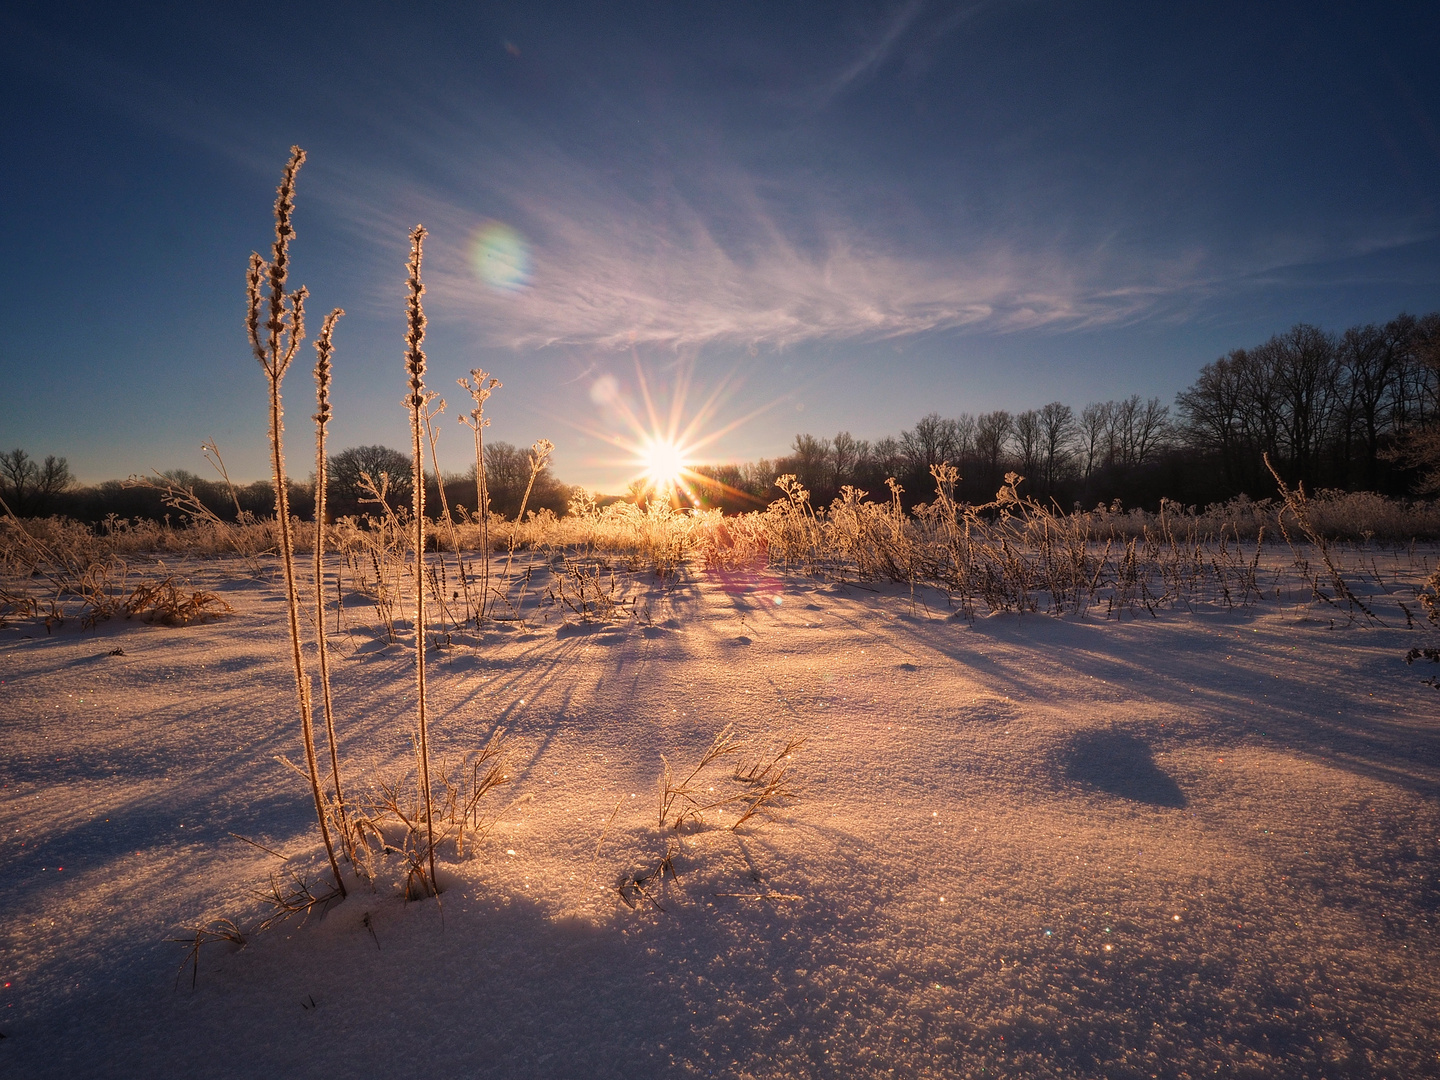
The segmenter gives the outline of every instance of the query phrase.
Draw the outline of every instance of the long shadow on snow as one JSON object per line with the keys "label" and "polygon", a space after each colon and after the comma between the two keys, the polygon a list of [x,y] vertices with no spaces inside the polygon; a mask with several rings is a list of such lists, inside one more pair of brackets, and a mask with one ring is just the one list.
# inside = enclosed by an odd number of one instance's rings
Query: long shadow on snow
{"label": "long shadow on snow", "polygon": [[[553,917],[496,866],[446,896],[445,909],[361,897],[307,926],[261,935],[243,953],[205,957],[198,992],[153,990],[155,975],[136,968],[14,1028],[5,1048],[21,1076],[133,1076],[162,1060],[177,1074],[196,1077],[381,1075],[414,1072],[418,1046],[435,1076],[599,1078],[684,1075],[852,1077],[962,1074],[990,1066],[1000,1074],[1145,1076],[1147,1056],[1202,1072],[1232,1072],[1243,1063],[1278,1078],[1328,1075],[1314,1048],[1345,1032],[1369,1040],[1386,1027],[1418,1025],[1424,1009],[1384,983],[1347,989],[1338,1006],[1316,1011],[1304,985],[1311,968],[1288,959],[1292,939],[1173,937],[1168,929],[1146,931],[1148,947],[1103,954],[1044,936],[1047,889],[1031,889],[1017,920],[961,911],[943,920],[903,909],[916,884],[904,866],[889,867],[874,845],[821,826],[805,854],[767,848],[763,833],[684,866],[667,913],[618,911],[609,926]],[[800,898],[761,901],[771,889]],[[1024,960],[1021,979],[1003,961]]]}
{"label": "long shadow on snow", "polygon": [[[1343,697],[1309,679],[1310,671],[1324,667],[1323,641],[1298,640],[1311,648],[1278,680],[1279,647],[1271,640],[1246,653],[1250,666],[1226,668],[1225,661],[1236,647],[1229,638],[1190,636],[1185,653],[1126,649],[1126,642],[1106,640],[1106,627],[1030,614],[983,620],[967,631],[940,620],[908,626],[915,639],[1004,691],[1016,689],[1038,701],[1059,705],[1055,687],[1069,685],[1069,680],[1052,678],[1049,669],[1067,670],[1084,678],[1097,671],[1115,686],[1137,689],[1156,704],[1190,710],[1205,706],[1211,718],[1204,729],[1189,728],[1188,734],[1305,753],[1334,766],[1433,798],[1440,796],[1440,727],[1368,715],[1363,686]],[[976,647],[987,639],[1034,649],[1039,666],[1027,671],[1008,658],[985,657]],[[1419,681],[1404,668],[1398,631],[1393,670],[1375,673],[1388,689],[1397,680]],[[1207,620],[1208,625],[1241,629],[1252,621],[1246,612]],[[981,635],[972,646],[964,635]],[[1170,737],[1183,737],[1188,732],[1178,728]]]}
{"label": "long shadow on snow", "polygon": [[1114,730],[1084,731],[1071,740],[1064,756],[1064,773],[1068,779],[1108,794],[1158,807],[1185,808],[1187,800],[1175,780],[1156,764],[1150,746],[1135,734]]}

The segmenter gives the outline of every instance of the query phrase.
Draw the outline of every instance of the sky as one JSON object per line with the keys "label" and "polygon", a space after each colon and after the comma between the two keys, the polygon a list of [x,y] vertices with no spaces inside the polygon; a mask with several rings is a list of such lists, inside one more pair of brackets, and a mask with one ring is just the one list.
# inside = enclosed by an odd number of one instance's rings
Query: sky
{"label": "sky", "polygon": [[[679,436],[699,462],[783,455],[798,432],[879,439],[922,417],[1142,396],[1172,401],[1215,358],[1306,321],[1331,330],[1440,308],[1440,9],[1426,3],[818,3],[107,5],[10,2],[0,14],[0,276],[0,445],[63,456],[86,483],[157,469],[207,470],[199,445],[214,438],[235,478],[266,476],[265,380],[245,338],[243,273],[250,251],[269,252],[275,186],[292,144],[303,146],[291,283],[308,286],[310,328],[339,306],[331,446],[408,445],[403,354],[406,233],[424,223],[428,383],[444,397],[440,465],[459,472],[474,458],[458,378],[479,367],[499,378],[486,437],[523,445],[549,437],[562,480],[616,492],[636,473],[635,444],[650,435]],[[314,356],[308,345],[285,381],[291,471],[309,473]]]}

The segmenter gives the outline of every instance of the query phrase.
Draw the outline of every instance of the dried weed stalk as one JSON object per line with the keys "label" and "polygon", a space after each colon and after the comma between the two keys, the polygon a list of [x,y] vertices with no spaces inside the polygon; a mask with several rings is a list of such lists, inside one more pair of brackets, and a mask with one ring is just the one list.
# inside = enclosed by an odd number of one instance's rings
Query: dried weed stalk
{"label": "dried weed stalk", "polygon": [[[1293,490],[1287,486],[1272,463],[1267,452],[1263,457],[1265,466],[1275,480],[1285,506],[1306,538],[1321,557],[1336,597],[1328,595],[1320,588],[1318,575],[1311,576],[1312,593],[1318,599],[1338,608],[1337,597],[1344,600],[1350,618],[1354,619],[1356,610],[1364,615],[1368,622],[1378,625],[1385,625],[1353,591],[1334,561],[1328,541],[1316,528],[1312,520],[1310,505],[1302,482]],[[1280,530],[1294,551],[1294,545],[1285,526],[1285,517],[1283,513],[1279,517]],[[1296,552],[1297,567],[1303,568],[1301,556]]]}
{"label": "dried weed stalk", "polygon": [[405,363],[410,389],[405,402],[410,413],[412,444],[414,578],[415,582],[415,645],[419,774],[427,835],[428,889],[438,894],[434,859],[433,804],[429,768],[428,727],[426,704],[424,560],[425,538],[425,486],[422,435],[427,400],[424,382],[426,357],[422,348],[426,324],[422,301],[425,288],[421,279],[424,240],[427,234],[423,226],[417,225],[410,234],[411,251],[407,266],[407,321]]}
{"label": "dried weed stalk", "polygon": [[482,802],[489,793],[512,780],[503,729],[498,729],[480,751],[465,758],[451,770],[443,761],[435,775],[444,794],[432,800],[428,818],[426,808],[409,777],[380,779],[377,790],[354,818],[358,865],[362,874],[373,881],[379,857],[400,856],[405,868],[404,894],[411,900],[435,894],[430,868],[442,846],[453,839],[455,859],[464,859],[468,844],[472,849],[495,823],[482,812]]}
{"label": "dried weed stalk", "polygon": [[343,845],[353,864],[353,850],[338,758],[338,744],[335,726],[325,619],[324,562],[326,518],[327,468],[326,439],[328,424],[332,414],[330,395],[332,376],[333,332],[338,319],[345,314],[343,309],[336,308],[327,315],[315,344],[317,359],[314,373],[317,395],[317,411],[313,418],[316,425],[316,464],[313,569],[315,596],[315,620],[319,673],[325,724],[332,767],[332,778]]}
{"label": "dried weed stalk", "polygon": [[292,222],[296,175],[305,158],[304,151],[296,145],[286,166],[275,204],[276,237],[268,264],[258,253],[252,253],[247,273],[247,333],[255,355],[266,375],[269,393],[269,437],[281,556],[284,573],[292,665],[301,720],[303,744],[317,820],[336,886],[343,897],[345,890],[329,832],[313,737],[311,689],[302,654],[298,589],[283,448],[283,418],[281,383],[303,340],[305,287],[288,293],[289,245],[295,234]]}
{"label": "dried weed stalk", "polygon": [[490,568],[491,542],[489,533],[490,519],[489,497],[484,456],[483,432],[491,421],[483,415],[485,403],[495,390],[500,389],[503,384],[481,369],[471,369],[470,379],[461,378],[456,382],[470,393],[475,406],[468,415],[458,417],[459,422],[471,428],[475,447],[476,517],[479,527],[479,547],[481,554],[481,573],[478,610],[474,612],[477,630],[483,625],[490,584]]}

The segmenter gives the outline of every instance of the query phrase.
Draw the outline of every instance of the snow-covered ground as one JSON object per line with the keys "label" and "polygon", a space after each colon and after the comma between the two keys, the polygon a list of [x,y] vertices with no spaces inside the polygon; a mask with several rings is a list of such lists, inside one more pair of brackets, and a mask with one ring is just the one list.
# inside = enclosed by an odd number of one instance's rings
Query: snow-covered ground
{"label": "snow-covered ground", "polygon": [[[1384,629],[1348,623],[1297,594],[1241,610],[1163,611],[1159,617],[948,616],[942,596],[761,574],[720,579],[697,569],[669,584],[638,577],[649,619],[562,625],[555,609],[434,653],[429,675],[435,757],[455,760],[506,727],[514,781],[488,797],[498,822],[437,903],[360,889],[326,913],[203,951],[194,990],[174,936],[214,916],[249,924],[266,910],[253,895],[283,863],[230,834],[262,842],[322,879],[309,790],[275,758],[301,759],[280,589],[232,562],[193,562],[184,572],[229,600],[233,616],[178,629],[115,621],[92,631],[15,626],[0,632],[0,1076],[249,1077],[1044,1076],[1440,1076],[1440,695],[1402,657],[1435,640],[1388,603]],[[614,885],[665,852],[656,823],[660,757],[689,764],[728,722],[759,747],[796,732],[809,740],[794,760],[801,797],[764,826],[731,831],[723,816],[690,833],[656,907],[622,905]],[[335,687],[344,773],[357,791],[412,767],[413,659],[376,636],[373,610],[356,605],[335,641]]]}

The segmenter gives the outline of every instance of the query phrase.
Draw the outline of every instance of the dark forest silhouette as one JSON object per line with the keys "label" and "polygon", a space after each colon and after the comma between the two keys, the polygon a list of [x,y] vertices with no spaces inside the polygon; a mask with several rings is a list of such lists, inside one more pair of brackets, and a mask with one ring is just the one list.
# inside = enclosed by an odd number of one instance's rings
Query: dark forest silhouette
{"label": "dark forest silhouette", "polygon": [[[1276,487],[1264,464],[1266,454],[1286,482],[1313,490],[1372,491],[1394,497],[1440,492],[1440,311],[1419,317],[1402,314],[1386,323],[1351,327],[1337,335],[1303,323],[1254,347],[1237,349],[1207,365],[1171,405],[1137,396],[1074,407],[1058,401],[1015,414],[1003,410],[948,418],[933,412],[902,433],[869,442],[842,431],[830,438],[798,433],[787,456],[747,463],[697,466],[692,490],[703,506],[738,512],[763,507],[779,496],[774,478],[789,472],[811,493],[813,505],[826,505],[848,486],[888,500],[887,478],[900,482],[907,506],[934,497],[930,467],[949,462],[961,471],[955,497],[974,503],[987,502],[1010,471],[1026,477],[1023,491],[1064,508],[1120,504],[1154,509],[1162,497],[1198,507],[1237,496],[1270,497]],[[268,480],[234,487],[184,470],[169,470],[144,487],[116,480],[77,488],[63,457],[36,462],[22,449],[0,454],[0,496],[19,517],[61,514],[95,524],[109,517],[158,520],[178,516],[153,483],[187,487],[222,520],[265,513],[275,500]],[[347,448],[329,458],[328,498],[333,517],[381,512],[360,477],[388,475],[387,503],[397,510],[410,502],[409,457],[384,445]],[[491,511],[513,517],[530,476],[527,451],[497,440],[484,446]],[[545,467],[538,476],[528,507],[564,513],[575,491]],[[449,506],[475,511],[474,467],[443,478]],[[313,494],[308,485],[292,482],[291,507],[302,518],[313,514]],[[430,475],[427,505],[438,512],[438,480]]]}
{"label": "dark forest silhouette", "polygon": [[1200,506],[1245,494],[1257,499],[1275,494],[1275,483],[1263,464],[1267,453],[1286,483],[1310,489],[1368,490],[1391,496],[1435,493],[1440,483],[1440,312],[1417,318],[1403,314],[1383,325],[1356,326],[1336,335],[1303,323],[1253,348],[1235,350],[1204,367],[1195,383],[1178,395],[1173,406],[1138,396],[1074,407],[1058,401],[1017,414],[1001,411],[947,418],[932,412],[906,431],[871,442],[842,431],[830,439],[798,433],[787,456],[742,464],[699,467],[702,502],[731,510],[752,509],[775,498],[774,477],[793,473],[819,506],[827,504],[848,485],[888,499],[885,480],[893,476],[904,486],[907,505],[934,497],[930,468],[945,461],[960,469],[957,497],[976,503],[990,500],[1008,471],[1023,475],[1028,493],[1066,508],[1114,503],[1154,508],[1162,497]]}

